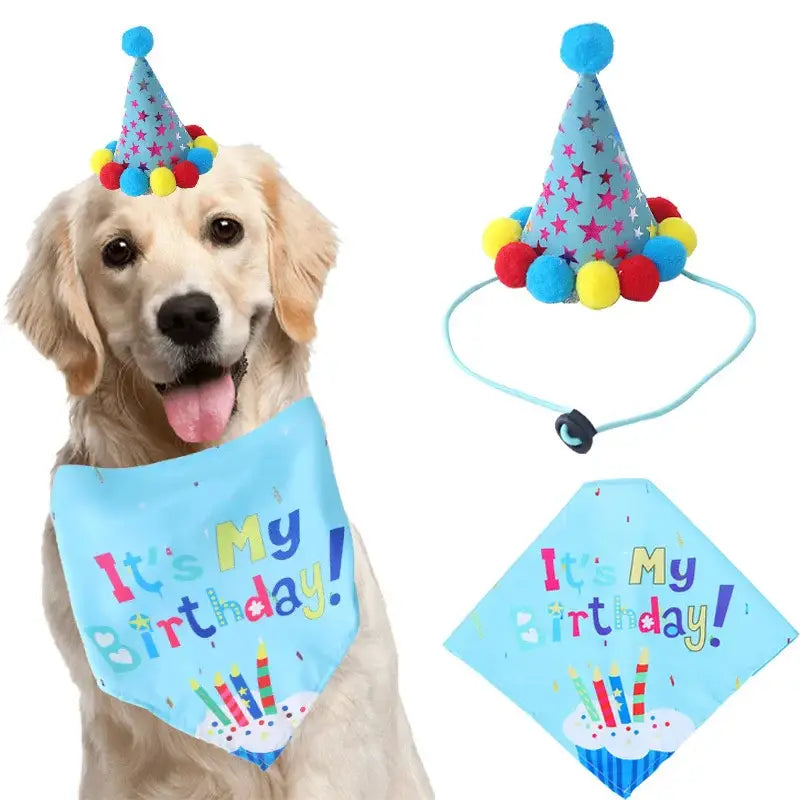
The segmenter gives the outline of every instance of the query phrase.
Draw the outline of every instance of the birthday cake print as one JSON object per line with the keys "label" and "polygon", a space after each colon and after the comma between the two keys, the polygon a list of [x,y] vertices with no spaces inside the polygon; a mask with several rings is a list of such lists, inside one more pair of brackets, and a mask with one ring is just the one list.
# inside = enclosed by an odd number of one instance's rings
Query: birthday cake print
{"label": "birthday cake print", "polygon": [[197,728],[194,735],[256,765],[264,771],[275,761],[291,738],[295,730],[306,717],[317,697],[317,693],[311,691],[299,692],[277,704],[273,693],[266,646],[262,641],[258,648],[256,662],[257,700],[238,667],[233,665],[230,671],[230,686],[219,672],[214,676],[214,689],[222,703],[217,702],[199,681],[190,679],[191,688],[207,709],[206,715]]}
{"label": "birthday cake print", "polygon": [[661,765],[695,729],[691,719],[675,709],[647,709],[645,699],[648,670],[648,650],[644,647],[636,665],[632,695],[632,706],[629,707],[618,664],[612,663],[607,686],[599,667],[595,667],[592,676],[594,699],[579,674],[573,667],[569,667],[568,673],[581,701],[577,708],[563,721],[563,734],[575,745],[579,761],[616,793],[626,797]]}
{"label": "birthday cake print", "polygon": [[796,638],[797,633],[770,603],[654,485],[646,480],[615,480],[586,484],[450,636],[446,646],[543,725],[587,769],[614,793],[625,798],[659,769],[724,700]]}

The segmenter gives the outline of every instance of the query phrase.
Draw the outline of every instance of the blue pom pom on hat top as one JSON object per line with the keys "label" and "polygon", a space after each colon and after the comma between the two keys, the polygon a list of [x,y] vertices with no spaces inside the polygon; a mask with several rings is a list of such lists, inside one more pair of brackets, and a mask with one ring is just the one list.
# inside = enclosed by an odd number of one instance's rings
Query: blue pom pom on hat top
{"label": "blue pom pom on hat top", "polygon": [[581,24],[570,29],[564,34],[560,52],[561,58],[568,68],[581,74],[593,75],[598,73],[611,62],[613,55],[613,38],[608,28],[598,23]]}
{"label": "blue pom pom on hat top", "polygon": [[152,49],[154,42],[153,34],[146,26],[137,26],[124,32],[122,39],[122,49],[128,55],[135,58],[143,58],[147,56]]}

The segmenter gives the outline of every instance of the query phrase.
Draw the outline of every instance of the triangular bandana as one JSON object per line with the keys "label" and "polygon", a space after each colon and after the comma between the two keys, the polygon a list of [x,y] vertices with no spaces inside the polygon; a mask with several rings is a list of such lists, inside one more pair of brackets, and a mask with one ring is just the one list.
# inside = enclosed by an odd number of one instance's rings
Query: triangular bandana
{"label": "triangular bandana", "polygon": [[447,646],[538,721],[608,787],[624,798],[653,773],[731,693],[758,671],[798,635],[795,630],[763,596],[663,494],[646,480],[620,480],[586,484],[448,639]]}

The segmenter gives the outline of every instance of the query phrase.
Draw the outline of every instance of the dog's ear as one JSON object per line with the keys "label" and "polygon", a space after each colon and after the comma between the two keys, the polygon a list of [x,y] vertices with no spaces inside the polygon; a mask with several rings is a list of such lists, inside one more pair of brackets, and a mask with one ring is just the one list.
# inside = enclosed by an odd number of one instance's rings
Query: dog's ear
{"label": "dog's ear", "polygon": [[261,183],[266,203],[269,224],[270,276],[277,318],[282,328],[291,339],[299,343],[311,342],[316,333],[314,315],[328,271],[334,265],[336,254],[336,239],[330,224],[317,209],[297,192],[278,171],[274,163],[269,163],[261,170]]}
{"label": "dog's ear", "polygon": [[69,393],[73,395],[87,395],[92,393],[98,384],[104,364],[104,350],[101,336],[88,303],[75,258],[69,222],[70,193],[65,193],[55,198],[39,219],[29,245],[29,259],[8,298],[8,319],[18,326],[40,352],[55,363],[65,376]]}

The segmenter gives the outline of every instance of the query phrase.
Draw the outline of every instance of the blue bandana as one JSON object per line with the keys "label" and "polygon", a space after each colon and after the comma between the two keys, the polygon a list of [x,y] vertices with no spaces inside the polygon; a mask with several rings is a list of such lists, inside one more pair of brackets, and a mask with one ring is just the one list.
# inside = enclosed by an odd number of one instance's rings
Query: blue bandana
{"label": "blue bandana", "polygon": [[645,480],[620,480],[586,484],[450,637],[446,647],[473,667],[545,727],[599,779],[624,798],[659,767],[720,704],[794,639],[797,633],[767,600],[661,492]]}
{"label": "blue bandana", "polygon": [[110,695],[146,709],[174,727],[265,768],[277,758],[307,714],[354,639],[359,623],[351,535],[336,484],[322,422],[312,399],[301,400],[249,434],[221,446],[181,458],[140,467],[108,469],[69,465],[58,468],[52,490],[52,515],[74,615],[98,686]]}

